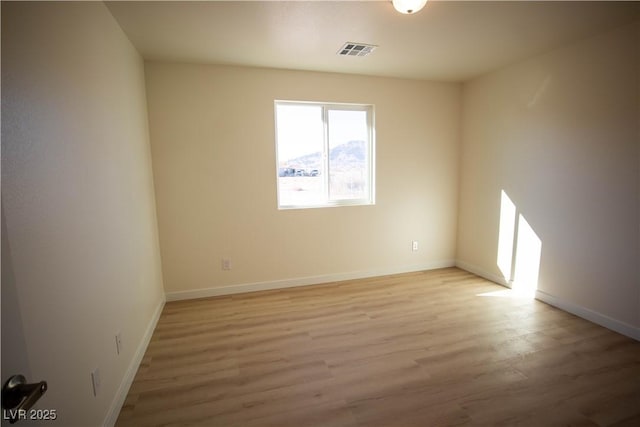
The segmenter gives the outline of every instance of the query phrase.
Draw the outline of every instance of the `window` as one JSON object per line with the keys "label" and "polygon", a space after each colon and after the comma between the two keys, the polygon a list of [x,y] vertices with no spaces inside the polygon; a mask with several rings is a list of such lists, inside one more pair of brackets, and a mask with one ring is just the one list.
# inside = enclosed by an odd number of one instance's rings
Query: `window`
{"label": "window", "polygon": [[275,101],[276,131],[278,208],[282,209],[337,206],[348,205],[366,205],[374,203],[374,142],[373,105],[311,103],[307,102]]}

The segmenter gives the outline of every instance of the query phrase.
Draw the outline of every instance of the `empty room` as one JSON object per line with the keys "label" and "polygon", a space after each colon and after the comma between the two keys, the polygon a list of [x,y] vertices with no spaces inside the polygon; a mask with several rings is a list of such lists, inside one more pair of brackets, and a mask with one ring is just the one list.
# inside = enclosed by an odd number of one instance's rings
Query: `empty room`
{"label": "empty room", "polygon": [[640,1],[365,1],[149,1],[1,2],[2,296],[2,425],[117,426],[320,426],[335,427],[493,425],[562,426],[640,426]]}

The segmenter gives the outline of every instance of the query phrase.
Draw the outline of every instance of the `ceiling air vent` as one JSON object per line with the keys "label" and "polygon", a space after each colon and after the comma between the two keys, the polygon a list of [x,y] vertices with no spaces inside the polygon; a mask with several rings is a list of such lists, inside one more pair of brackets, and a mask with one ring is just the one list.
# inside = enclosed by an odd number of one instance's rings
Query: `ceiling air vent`
{"label": "ceiling air vent", "polygon": [[378,46],[360,43],[346,42],[338,52],[338,55],[345,56],[354,56],[363,57],[368,55],[375,50]]}

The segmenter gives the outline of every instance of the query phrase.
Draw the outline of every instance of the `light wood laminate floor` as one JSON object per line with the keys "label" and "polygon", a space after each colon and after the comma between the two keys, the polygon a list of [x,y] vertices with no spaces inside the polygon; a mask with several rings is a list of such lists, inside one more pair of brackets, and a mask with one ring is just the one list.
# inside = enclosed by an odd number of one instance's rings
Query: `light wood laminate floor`
{"label": "light wood laminate floor", "polygon": [[506,425],[549,426],[640,426],[640,343],[537,301],[482,295],[507,289],[455,268],[314,286],[167,303],[119,417],[117,426],[289,426],[293,427]]}

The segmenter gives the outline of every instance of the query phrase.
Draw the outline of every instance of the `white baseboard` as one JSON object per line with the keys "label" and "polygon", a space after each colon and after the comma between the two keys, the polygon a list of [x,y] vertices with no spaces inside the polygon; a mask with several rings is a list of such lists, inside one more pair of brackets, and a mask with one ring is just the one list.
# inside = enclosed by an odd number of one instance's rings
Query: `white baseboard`
{"label": "white baseboard", "polygon": [[[592,310],[562,299],[541,290],[536,290],[535,298],[550,305],[616,332],[639,341],[640,341],[640,328],[635,327],[624,322],[610,317]],[[509,283],[503,278],[487,272],[481,268],[463,261],[457,260],[455,265],[459,268],[467,271],[506,287],[511,287]]]}
{"label": "white baseboard", "polygon": [[134,379],[139,366],[145,353],[163,309],[166,300],[162,299],[158,305],[149,323],[134,355],[116,393],[103,424],[104,427],[114,427],[129,390]]}
{"label": "white baseboard", "polygon": [[166,294],[166,301],[172,301],[192,299],[259,291],[311,285],[340,281],[405,273],[451,267],[455,266],[455,260],[442,260],[418,265],[396,268],[379,270],[352,272],[296,278],[241,284],[184,291],[170,292]]}
{"label": "white baseboard", "polygon": [[561,299],[554,296],[543,291],[538,290],[536,293],[536,299],[537,299],[562,310],[570,313],[587,320],[631,338],[640,341],[640,329],[621,321],[597,312],[586,308]]}

